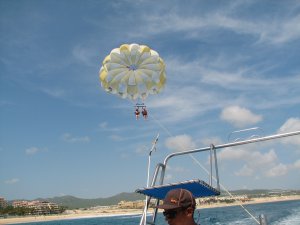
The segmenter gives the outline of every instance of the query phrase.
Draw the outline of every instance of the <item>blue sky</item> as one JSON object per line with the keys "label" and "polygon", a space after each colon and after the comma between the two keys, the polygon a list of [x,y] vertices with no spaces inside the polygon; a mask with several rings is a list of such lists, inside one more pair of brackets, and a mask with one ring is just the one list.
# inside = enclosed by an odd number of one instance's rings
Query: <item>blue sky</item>
{"label": "blue sky", "polygon": [[[155,164],[162,161],[166,155],[178,150],[205,147],[212,143],[216,145],[228,142],[228,136],[232,131],[259,126],[258,135],[267,135],[290,131],[300,130],[300,1],[188,1],[112,1],[46,1],[18,1],[0,0],[0,105],[1,109],[0,146],[0,195],[8,199],[47,197],[70,195],[85,198],[107,197],[122,192],[131,192],[146,185],[147,154],[155,135],[160,134],[157,150],[152,157],[152,171]],[[253,188],[269,188],[300,189],[300,136],[297,137],[233,148],[218,150],[221,183],[229,189]],[[167,84],[163,92],[158,95],[149,96],[146,101],[150,119],[135,121],[133,103],[107,93],[101,87],[98,75],[104,57],[123,43],[146,44],[159,53],[166,63]],[[199,167],[198,162],[208,169],[208,154],[196,154],[197,163],[188,156],[171,160],[166,175],[166,182],[199,178],[207,181],[207,174]]]}

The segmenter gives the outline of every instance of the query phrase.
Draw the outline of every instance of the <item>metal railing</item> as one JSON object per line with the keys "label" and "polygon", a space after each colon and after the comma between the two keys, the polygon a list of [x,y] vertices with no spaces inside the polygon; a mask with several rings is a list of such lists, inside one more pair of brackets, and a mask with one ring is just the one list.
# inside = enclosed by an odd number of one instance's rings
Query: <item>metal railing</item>
{"label": "metal railing", "polygon": [[[183,155],[192,154],[201,152],[210,151],[210,185],[212,185],[212,152],[214,153],[216,176],[217,181],[217,185],[216,190],[220,190],[218,171],[216,152],[215,150],[229,147],[233,147],[253,143],[266,141],[281,138],[293,136],[300,135],[300,131],[291,132],[273,135],[256,138],[251,139],[247,140],[239,141],[218,145],[214,145],[212,144],[208,147],[194,149],[183,151],[173,153],[166,156],[163,163],[158,163],[156,166],[150,187],[156,186],[158,177],[160,171],[159,185],[163,185],[166,168],[168,162],[171,158]],[[146,219],[147,214],[146,213],[148,209],[150,202],[151,198],[147,198],[147,202],[145,206],[144,212],[141,218],[140,225],[143,225],[147,223],[151,224],[155,224],[157,212],[157,208],[154,209],[153,217],[151,222],[147,222]],[[159,200],[156,201],[156,207],[159,203]]]}

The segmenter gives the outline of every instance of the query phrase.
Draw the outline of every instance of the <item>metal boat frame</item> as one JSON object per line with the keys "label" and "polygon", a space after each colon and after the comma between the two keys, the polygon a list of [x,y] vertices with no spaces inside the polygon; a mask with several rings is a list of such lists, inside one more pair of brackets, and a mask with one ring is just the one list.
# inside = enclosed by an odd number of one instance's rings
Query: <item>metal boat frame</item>
{"label": "metal boat frame", "polygon": [[[158,163],[156,166],[150,187],[148,187],[148,180],[147,183],[147,187],[135,191],[146,195],[145,207],[140,221],[140,225],[150,224],[155,225],[158,210],[155,207],[151,221],[147,221],[147,213],[150,203],[151,198],[156,198],[156,207],[159,203],[159,202],[163,197],[156,197],[161,195],[164,196],[167,190],[175,188],[182,187],[181,185],[195,182],[195,180],[183,182],[178,183],[174,184],[163,185],[167,164],[171,158],[184,155],[197,153],[202,152],[210,151],[210,173],[209,186],[203,181],[199,182],[204,183],[201,187],[205,187],[214,190],[214,194],[209,195],[218,195],[220,192],[220,187],[218,170],[217,157],[216,150],[228,147],[231,147],[249,144],[252,143],[287,137],[298,135],[300,135],[300,131],[296,131],[292,132],[267,136],[240,141],[233,142],[225,144],[217,145],[212,144],[208,147],[200,148],[178,152],[173,153],[166,156],[163,163]],[[213,163],[215,167],[216,183],[216,187],[213,187]],[[262,220],[260,216],[260,225],[266,225],[266,220],[264,216],[262,216]],[[151,154],[154,147],[152,147],[149,156],[149,163],[150,161]],[[164,191],[164,194],[157,195],[160,190]],[[198,195],[192,191],[195,196],[205,196],[198,193]],[[157,141],[156,138],[155,145]],[[149,169],[148,174],[149,176]]]}

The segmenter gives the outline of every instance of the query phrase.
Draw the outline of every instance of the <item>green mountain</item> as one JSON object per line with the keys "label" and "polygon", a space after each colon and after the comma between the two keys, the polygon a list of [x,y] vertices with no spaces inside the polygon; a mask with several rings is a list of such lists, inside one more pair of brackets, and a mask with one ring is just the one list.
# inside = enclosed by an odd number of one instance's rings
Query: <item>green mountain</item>
{"label": "green mountain", "polygon": [[140,194],[136,193],[121,193],[114,196],[106,198],[86,199],[74,197],[75,196],[67,196],[57,197],[42,199],[36,199],[38,200],[47,201],[59,204],[60,205],[68,207],[68,209],[85,208],[87,208],[97,206],[104,206],[115,205],[119,203],[121,201],[130,201],[143,200],[144,196]]}
{"label": "green mountain", "polygon": [[[87,208],[97,206],[104,206],[117,205],[121,201],[129,201],[144,200],[146,196],[136,193],[126,193],[124,192],[111,197],[105,198],[87,199],[79,198],[72,196],[67,196],[39,199],[35,199],[38,200],[47,201],[56,203],[62,206],[66,206],[69,209],[83,208]],[[250,197],[260,197],[265,196],[280,195],[282,194],[287,195],[291,195],[300,194],[300,190],[282,190],[276,189],[272,190],[262,189],[248,190],[242,189],[244,190],[232,190],[229,192],[233,195],[246,195]],[[226,192],[222,191],[220,196],[225,196],[229,195]]]}

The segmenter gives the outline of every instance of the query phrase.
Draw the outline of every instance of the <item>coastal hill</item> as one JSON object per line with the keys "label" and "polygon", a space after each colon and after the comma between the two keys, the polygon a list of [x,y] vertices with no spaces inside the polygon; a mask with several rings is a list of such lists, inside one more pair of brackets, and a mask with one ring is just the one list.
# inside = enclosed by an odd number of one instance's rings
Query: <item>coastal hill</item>
{"label": "coastal hill", "polygon": [[111,197],[103,198],[87,199],[79,198],[72,196],[69,195],[60,197],[46,198],[40,199],[42,198],[36,199],[42,201],[47,201],[55,203],[59,205],[65,206],[69,209],[84,208],[88,208],[96,206],[107,206],[116,205],[121,201],[133,201],[140,200],[144,199],[144,196],[140,194],[136,193],[125,193],[125,192],[113,196]]}
{"label": "coastal hill", "polygon": [[[79,198],[72,196],[66,196],[49,198],[37,199],[35,200],[47,201],[55,203],[62,206],[66,206],[69,209],[88,208],[98,206],[109,206],[116,205],[122,201],[131,201],[144,200],[146,196],[136,193],[126,193],[124,192],[111,197],[103,198],[87,199]],[[229,191],[233,195],[246,195],[249,197],[265,197],[285,195],[291,195],[300,194],[300,190],[267,190],[263,189],[255,190],[246,190],[245,189],[241,190]],[[227,196],[226,192],[221,192],[221,196]]]}

